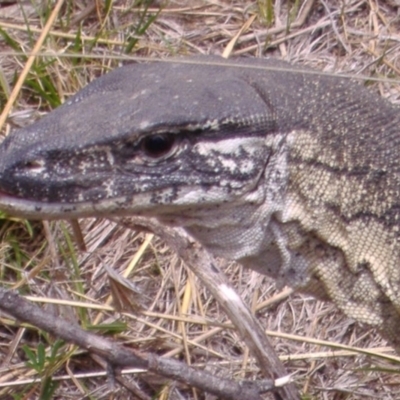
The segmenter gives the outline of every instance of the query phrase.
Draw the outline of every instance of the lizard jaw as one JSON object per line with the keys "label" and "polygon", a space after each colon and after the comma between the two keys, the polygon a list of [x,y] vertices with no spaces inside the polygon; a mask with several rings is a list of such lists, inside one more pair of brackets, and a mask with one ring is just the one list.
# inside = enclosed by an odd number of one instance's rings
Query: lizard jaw
{"label": "lizard jaw", "polygon": [[38,201],[27,200],[9,195],[3,192],[0,192],[0,206],[1,210],[13,216],[21,217],[29,219],[66,219],[79,217],[87,215],[88,216],[94,212],[93,205],[86,203],[72,205],[60,203],[53,203],[51,204]]}
{"label": "lizard jaw", "polygon": [[28,200],[19,198],[0,191],[0,209],[5,212],[13,216],[36,220],[44,220],[69,219],[91,217],[97,217],[115,215],[128,215],[128,211],[116,211],[119,207],[117,201],[104,201],[97,204],[89,202],[83,202],[70,204],[58,202],[50,203],[32,200]]}

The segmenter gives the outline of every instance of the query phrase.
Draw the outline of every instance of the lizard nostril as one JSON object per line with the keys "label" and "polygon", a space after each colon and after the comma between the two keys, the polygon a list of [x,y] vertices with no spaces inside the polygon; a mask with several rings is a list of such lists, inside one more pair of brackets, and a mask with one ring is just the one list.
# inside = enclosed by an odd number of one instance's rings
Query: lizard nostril
{"label": "lizard nostril", "polygon": [[45,161],[42,159],[33,159],[35,160],[30,160],[25,162],[23,166],[24,166],[25,169],[32,171],[38,172],[43,170],[45,166]]}

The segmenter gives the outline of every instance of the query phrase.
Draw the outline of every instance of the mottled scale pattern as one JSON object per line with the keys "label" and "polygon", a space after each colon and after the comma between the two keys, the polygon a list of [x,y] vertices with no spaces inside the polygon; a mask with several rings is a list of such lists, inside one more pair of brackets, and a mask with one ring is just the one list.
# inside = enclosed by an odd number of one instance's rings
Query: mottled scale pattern
{"label": "mottled scale pattern", "polygon": [[[196,57],[144,64],[132,64],[116,70],[93,82],[59,108],[31,126],[10,135],[0,147],[0,208],[13,214],[36,218],[71,218],[91,216],[140,215],[158,218],[162,223],[182,227],[215,255],[239,261],[244,266],[273,277],[281,286],[286,284],[322,299],[333,301],[344,313],[360,322],[379,329],[392,345],[400,349],[400,109],[377,95],[347,79],[318,72],[272,59],[239,59],[227,60],[217,57]],[[160,155],[147,154],[152,139],[167,143],[166,151]]]}

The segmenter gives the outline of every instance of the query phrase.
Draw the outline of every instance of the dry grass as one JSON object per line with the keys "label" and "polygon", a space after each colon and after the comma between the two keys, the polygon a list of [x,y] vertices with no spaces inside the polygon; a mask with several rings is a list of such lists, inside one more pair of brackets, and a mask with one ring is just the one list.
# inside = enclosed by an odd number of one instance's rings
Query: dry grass
{"label": "dry grass", "polygon": [[[146,11],[146,1],[117,0],[111,3],[66,1],[39,51],[47,54],[35,58],[3,131],[27,124],[62,101],[94,78],[121,64],[131,46],[129,56],[158,58],[174,55],[205,53],[220,54],[248,20],[255,16],[250,28],[239,36],[233,48],[233,54],[260,56],[270,55],[330,72],[373,78],[367,82],[383,96],[394,102],[399,102],[399,89],[395,79],[399,72],[399,11],[395,1],[353,0],[342,2],[322,0],[305,1],[189,1],[154,2]],[[0,266],[2,285],[17,288],[51,311],[137,348],[180,359],[224,377],[255,379],[259,376],[257,366],[238,335],[213,299],[162,242],[150,236],[127,230],[108,221],[81,220],[87,251],[78,250],[72,242],[70,224],[63,222],[46,225],[4,218],[1,225]],[[375,332],[367,330],[342,315],[330,304],[322,303],[301,295],[288,295],[285,289],[276,289],[273,281],[233,264],[225,264],[224,269],[242,296],[271,334],[271,339],[306,399],[400,399],[399,358],[385,356],[393,353]],[[49,390],[48,375],[58,379],[59,385],[54,394],[41,395],[43,399],[115,398],[120,399],[138,398],[122,387],[110,385],[101,367],[87,354],[63,343],[56,356],[49,355],[56,346],[55,338],[0,315],[0,399],[37,399],[41,390]],[[51,9],[34,1],[24,4],[24,15],[18,5],[5,6],[0,0],[0,103],[3,108],[17,77],[27,64],[28,56],[36,43]],[[138,374],[125,374],[126,378],[136,382],[141,391],[158,399],[213,399],[207,395],[143,372]],[[139,293],[131,299],[135,307],[123,313],[116,311],[110,299],[110,284],[104,266],[109,266],[122,275],[129,269],[129,278],[136,286]],[[370,356],[340,348],[340,344],[375,350],[378,356]],[[38,362],[35,368],[27,368],[26,361],[32,354],[23,345],[33,350]],[[40,343],[47,352],[47,362],[39,361]],[[157,15],[156,19],[146,28],[147,18]],[[39,8],[44,15],[38,17]]]}

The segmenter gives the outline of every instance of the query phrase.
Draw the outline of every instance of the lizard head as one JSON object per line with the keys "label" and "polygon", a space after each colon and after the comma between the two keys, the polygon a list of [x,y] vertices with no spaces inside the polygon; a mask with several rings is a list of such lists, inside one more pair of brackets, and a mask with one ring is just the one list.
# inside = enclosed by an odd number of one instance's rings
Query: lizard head
{"label": "lizard head", "polygon": [[254,190],[268,160],[268,148],[264,145],[266,133],[276,130],[274,111],[268,99],[237,70],[215,65],[204,65],[200,59],[194,64],[176,62],[166,63],[134,64],[120,68],[94,81],[60,107],[37,122],[8,136],[0,146],[0,207],[13,214],[36,218],[72,218],[84,216],[144,214],[148,215],[179,214],[189,208],[230,202]]}

